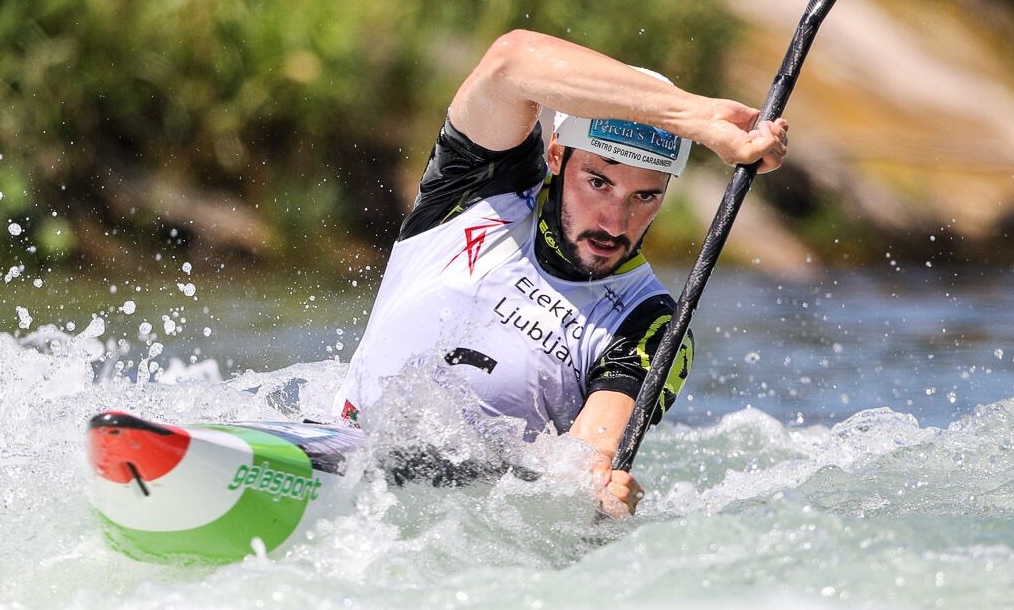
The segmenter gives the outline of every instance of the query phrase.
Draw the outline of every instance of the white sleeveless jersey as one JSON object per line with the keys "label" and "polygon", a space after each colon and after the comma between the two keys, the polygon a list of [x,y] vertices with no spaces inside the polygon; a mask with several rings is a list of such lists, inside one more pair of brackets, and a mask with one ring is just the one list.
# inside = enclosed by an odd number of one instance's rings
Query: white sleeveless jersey
{"label": "white sleeveless jersey", "polygon": [[538,185],[522,195],[509,193],[478,202],[451,220],[395,244],[368,325],[335,402],[335,417],[340,416],[348,403],[363,414],[383,396],[384,379],[401,374],[407,365],[431,368],[463,377],[482,401],[482,408],[490,414],[512,416],[526,420],[528,440],[543,431],[567,432],[585,401],[587,372],[606,349],[623,319],[643,300],[666,291],[646,262],[628,271],[593,281],[566,281],[542,271],[535,258],[536,220],[534,201]]}

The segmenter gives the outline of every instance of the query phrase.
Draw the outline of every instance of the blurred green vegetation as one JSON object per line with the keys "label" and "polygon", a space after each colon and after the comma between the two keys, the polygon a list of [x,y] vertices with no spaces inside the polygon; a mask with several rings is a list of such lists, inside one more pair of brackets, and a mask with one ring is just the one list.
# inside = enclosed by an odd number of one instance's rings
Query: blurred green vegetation
{"label": "blurred green vegetation", "polygon": [[556,34],[631,63],[661,70],[685,88],[708,94],[720,92],[719,68],[739,25],[709,0],[592,1],[294,0],[289,2],[168,0],[5,0],[0,6],[0,209],[5,265],[145,266],[144,262],[183,255],[203,261],[233,260],[338,268],[362,255],[367,261],[383,255],[395,233],[454,90],[495,37],[518,26]]}

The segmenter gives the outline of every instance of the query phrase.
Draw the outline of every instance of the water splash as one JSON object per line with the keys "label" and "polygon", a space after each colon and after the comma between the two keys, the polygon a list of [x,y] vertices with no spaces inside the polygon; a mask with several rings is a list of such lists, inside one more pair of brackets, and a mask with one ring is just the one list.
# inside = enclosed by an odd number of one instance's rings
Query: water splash
{"label": "water splash", "polygon": [[[713,424],[693,427],[665,422],[648,435],[633,472],[649,491],[635,519],[595,526],[587,487],[578,478],[585,450],[563,438],[545,438],[525,452],[545,476],[530,482],[507,473],[482,485],[450,489],[417,484],[395,487],[377,469],[377,459],[395,447],[425,437],[450,461],[517,454],[509,428],[475,427],[467,389],[438,383],[422,370],[393,379],[384,408],[366,422],[383,435],[353,467],[355,512],[318,522],[307,538],[279,557],[253,553],[247,561],[222,568],[155,566],[130,561],[106,547],[83,496],[84,467],[81,444],[86,420],[101,409],[120,409],[169,423],[325,417],[346,366],[335,361],[304,363],[269,372],[244,372],[224,381],[213,364],[166,361],[159,341],[144,346],[143,370],[157,361],[160,374],[137,384],[126,365],[116,374],[100,377],[93,365],[112,353],[102,341],[108,323],[97,316],[77,335],[44,325],[22,339],[0,333],[0,415],[6,424],[0,440],[0,495],[5,517],[0,526],[0,603],[25,607],[120,608],[179,606],[238,608],[269,601],[275,607],[611,607],[666,608],[676,598],[687,608],[862,608],[1005,607],[1014,584],[1013,538],[1014,404],[990,403],[942,428],[921,426],[913,416],[884,408],[862,411],[836,425],[786,425],[757,409],[735,410]],[[617,565],[626,575],[617,587]]]}

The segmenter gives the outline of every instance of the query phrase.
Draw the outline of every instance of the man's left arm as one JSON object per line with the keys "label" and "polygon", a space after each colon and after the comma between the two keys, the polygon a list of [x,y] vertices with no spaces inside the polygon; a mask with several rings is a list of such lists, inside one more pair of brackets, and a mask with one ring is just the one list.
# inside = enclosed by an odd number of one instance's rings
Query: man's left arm
{"label": "man's left arm", "polygon": [[[597,449],[596,460],[592,467],[593,480],[603,487],[603,508],[611,514],[618,516],[626,512],[633,513],[644,491],[635,479],[626,471],[614,471],[611,466],[633,409],[634,403],[672,314],[674,303],[667,294],[647,301],[638,306],[621,326],[613,340],[589,374],[589,394],[569,433]],[[693,358],[693,335],[689,332],[669,371],[652,423],[657,423],[671,406],[689,373]]]}
{"label": "man's left arm", "polygon": [[601,489],[600,498],[603,510],[611,516],[618,517],[634,514],[637,504],[643,495],[643,490],[638,482],[627,472],[612,469],[612,462],[633,409],[635,399],[621,392],[606,390],[591,392],[569,433],[597,450],[591,468],[593,483]]}

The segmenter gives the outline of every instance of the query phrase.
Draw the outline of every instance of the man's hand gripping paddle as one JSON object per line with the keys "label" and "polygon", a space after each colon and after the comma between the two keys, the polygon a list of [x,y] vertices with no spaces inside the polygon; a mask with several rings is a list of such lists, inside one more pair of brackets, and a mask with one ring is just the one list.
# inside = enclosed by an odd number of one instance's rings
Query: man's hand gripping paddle
{"label": "man's hand gripping paddle", "polygon": [[[662,338],[660,345],[637,397],[633,411],[613,462],[613,469],[629,471],[644,435],[657,408],[670,369],[687,334],[692,316],[729,234],[736,216],[757,172],[760,161],[753,164],[737,166],[703,244],[702,249],[690,273],[675,307],[673,317]],[[758,121],[774,120],[780,117],[797,80],[803,62],[823,20],[836,0],[811,0],[801,19],[760,113]]]}

